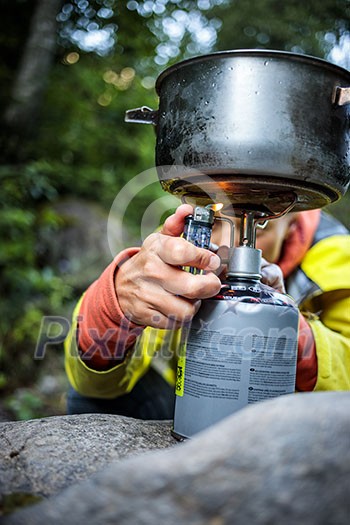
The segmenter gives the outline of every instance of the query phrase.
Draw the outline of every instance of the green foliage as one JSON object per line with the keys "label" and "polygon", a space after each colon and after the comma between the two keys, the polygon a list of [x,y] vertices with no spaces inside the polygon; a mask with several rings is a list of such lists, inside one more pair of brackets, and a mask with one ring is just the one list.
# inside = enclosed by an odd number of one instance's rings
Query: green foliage
{"label": "green foliage", "polygon": [[[67,301],[71,298],[72,289],[56,275],[50,267],[41,265],[38,249],[38,237],[45,229],[53,235],[60,226],[60,219],[53,213],[41,213],[41,205],[55,198],[58,193],[54,183],[41,167],[33,164],[20,167],[1,167],[0,176],[2,189],[1,196],[0,229],[2,241],[0,249],[0,368],[8,373],[7,382],[3,376],[0,386],[10,388],[18,382],[25,383],[33,380],[33,372],[37,368],[33,364],[33,351],[38,335],[42,317],[51,313],[62,312]],[[16,368],[16,376],[11,372]],[[16,366],[20,361],[22,366]]]}
{"label": "green foliage", "polygon": [[[108,211],[115,197],[127,182],[141,172],[154,166],[155,133],[152,125],[136,125],[124,122],[125,110],[145,105],[157,109],[158,102],[152,83],[152,77],[143,74],[131,60],[120,65],[118,60],[112,56],[101,61],[90,55],[82,54],[78,62],[72,65],[61,62],[53,71],[43,114],[39,140],[41,148],[47,160],[41,160],[40,165],[44,167],[46,175],[50,174],[51,180],[55,180],[59,195],[75,195],[100,202]],[[149,189],[135,201],[135,205],[128,212],[126,223],[132,230],[138,225],[141,217],[141,212],[152,198],[162,193],[160,187]],[[52,122],[55,122],[55,142],[52,141]],[[57,85],[66,85],[66,90],[57,91]]]}
{"label": "green foliage", "polygon": [[5,407],[13,413],[18,420],[26,420],[35,418],[43,416],[43,408],[44,404],[41,398],[37,395],[28,390],[20,389],[16,394],[9,397],[6,402]]}
{"label": "green foliage", "polygon": [[339,41],[342,35],[350,32],[350,5],[348,0],[310,0],[306,2],[299,0],[290,0],[283,2],[276,0],[231,0],[229,3],[214,10],[215,14],[225,20],[219,34],[218,49],[225,49],[264,48],[299,52],[325,58],[335,43]]}
{"label": "green foliage", "polygon": [[[135,173],[154,164],[154,152],[155,137],[151,126],[137,126],[124,123],[124,114],[127,109],[144,105],[155,107],[158,103],[153,89],[147,89],[142,86],[143,78],[131,65],[121,65],[113,59],[106,59],[101,63],[89,55],[82,55],[79,61],[72,65],[65,65],[61,62],[53,71],[43,113],[39,139],[40,149],[45,153],[45,157],[61,162],[65,166],[77,167],[82,166],[104,170],[103,176],[118,168],[116,187],[130,178],[131,173]],[[54,122],[55,141],[52,141],[52,126]],[[65,90],[56,90],[59,85],[65,85]],[[89,171],[86,177],[89,182]],[[130,171],[125,174],[125,168]]]}

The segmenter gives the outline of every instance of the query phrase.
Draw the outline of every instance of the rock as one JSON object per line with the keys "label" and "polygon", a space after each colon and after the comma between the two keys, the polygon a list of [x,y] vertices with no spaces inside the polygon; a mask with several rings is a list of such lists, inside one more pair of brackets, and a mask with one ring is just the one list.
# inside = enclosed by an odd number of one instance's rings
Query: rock
{"label": "rock", "polygon": [[176,443],[170,432],[171,422],[160,422],[144,421],[113,415],[86,414],[82,415],[60,416],[18,422],[0,423],[0,496],[16,493],[23,493],[44,496],[48,496],[78,481],[86,479],[93,473],[106,467],[112,462],[128,456],[154,449],[172,446]]}
{"label": "rock", "polygon": [[350,483],[350,393],[329,392],[285,396],[250,406],[185,443],[169,450],[152,452],[112,464],[86,481],[72,486],[42,503],[28,507],[4,518],[4,525],[35,525],[47,523],[51,525],[79,525],[84,522],[90,525],[148,525],[162,523],[173,525],[184,523],[194,525],[272,525],[304,523],[311,525],[348,525],[350,513],[349,487]]}

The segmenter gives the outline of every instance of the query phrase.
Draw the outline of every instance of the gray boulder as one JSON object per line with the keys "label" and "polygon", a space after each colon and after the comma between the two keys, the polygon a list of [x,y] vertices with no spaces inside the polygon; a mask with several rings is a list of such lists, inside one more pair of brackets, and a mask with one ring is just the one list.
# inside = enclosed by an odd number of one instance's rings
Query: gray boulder
{"label": "gray boulder", "polygon": [[152,524],[237,525],[294,525],[301,522],[310,525],[348,525],[350,514],[350,393],[330,392],[286,396],[250,406],[187,442],[169,450],[153,452],[114,463],[85,481],[69,488],[43,502],[24,509],[4,518],[5,525],[71,524],[108,525]]}
{"label": "gray boulder", "polygon": [[112,462],[131,455],[136,455],[149,450],[173,446],[176,442],[170,432],[171,426],[170,422],[143,421],[114,415],[86,414],[82,415],[59,416],[19,422],[0,423],[0,498],[10,494],[21,493],[42,496],[49,496],[72,484],[87,478],[97,471],[108,467]]}

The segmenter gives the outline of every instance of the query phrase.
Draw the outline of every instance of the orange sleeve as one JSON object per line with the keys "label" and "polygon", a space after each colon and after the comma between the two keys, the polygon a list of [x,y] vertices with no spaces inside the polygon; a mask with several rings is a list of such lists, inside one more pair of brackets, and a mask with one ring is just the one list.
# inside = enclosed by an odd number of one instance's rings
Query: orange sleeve
{"label": "orange sleeve", "polygon": [[312,391],[315,387],[317,379],[317,359],[315,342],[312,331],[304,316],[300,314],[299,323],[298,355],[297,362],[296,387],[297,391]]}
{"label": "orange sleeve", "polygon": [[120,308],[115,289],[115,275],[118,268],[123,262],[137,253],[140,248],[129,248],[120,253],[101,275],[87,290],[84,295],[80,309],[78,319],[77,341],[81,359],[91,368],[97,370],[106,370],[113,367],[124,358],[128,349],[134,344],[136,339],[143,331],[144,327],[133,323],[126,318]]}

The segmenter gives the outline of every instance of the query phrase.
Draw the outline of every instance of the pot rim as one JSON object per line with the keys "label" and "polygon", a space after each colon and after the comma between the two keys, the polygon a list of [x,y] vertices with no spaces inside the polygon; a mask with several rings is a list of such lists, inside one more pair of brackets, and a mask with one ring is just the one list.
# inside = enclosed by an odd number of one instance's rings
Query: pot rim
{"label": "pot rim", "polygon": [[181,61],[168,67],[162,72],[160,74],[156,80],[155,87],[157,94],[160,95],[161,86],[165,78],[181,68],[192,64],[198,62],[210,60],[214,58],[246,57],[283,58],[315,65],[349,78],[345,79],[350,83],[350,71],[342,67],[332,63],[324,59],[305,54],[297,53],[288,51],[261,49],[236,49],[232,50],[218,51],[213,53],[200,55],[187,59]]}

